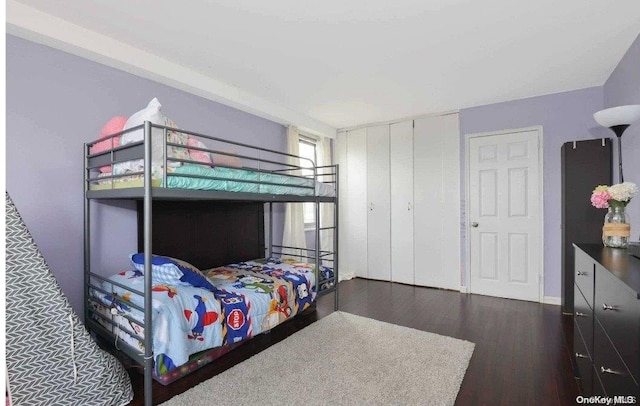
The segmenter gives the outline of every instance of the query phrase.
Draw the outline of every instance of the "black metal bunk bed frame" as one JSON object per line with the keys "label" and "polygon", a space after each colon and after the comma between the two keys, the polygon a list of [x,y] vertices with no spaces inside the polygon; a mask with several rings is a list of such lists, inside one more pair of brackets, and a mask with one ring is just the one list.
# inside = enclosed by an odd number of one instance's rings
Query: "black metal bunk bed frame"
{"label": "black metal bunk bed frame", "polygon": [[[104,139],[84,143],[84,282],[85,324],[89,330],[100,336],[123,344],[119,349],[144,367],[144,405],[152,405],[152,385],[154,368],[152,322],[152,230],[152,200],[216,200],[262,202],[268,205],[269,211],[268,256],[278,254],[315,260],[316,300],[322,295],[334,292],[334,309],[338,309],[338,165],[316,166],[314,162],[303,157],[193,132],[154,124],[146,121],[142,125],[110,135],[112,149],[99,153],[91,154],[91,147]],[[90,317],[89,301],[95,300],[90,293],[91,289],[108,293],[92,283],[92,279],[107,281],[105,277],[91,271],[91,236],[90,232],[91,210],[91,200],[141,200],[143,210],[144,292],[131,292],[144,297],[144,308],[122,298],[118,300],[144,313],[144,323],[134,321],[145,329],[144,337],[132,336],[145,346],[143,355]],[[257,163],[258,169],[250,169],[259,173],[272,173],[299,178],[312,178],[308,176],[290,174],[286,172],[300,173],[304,170],[313,170],[313,186],[295,186],[314,191],[309,197],[289,194],[275,194],[167,188],[168,176],[199,177],[194,175],[164,173],[161,186],[153,186],[152,129],[162,129],[163,168],[167,168],[168,161],[197,164],[202,162],[168,157],[168,146],[219,154],[239,158]],[[315,229],[315,248],[282,246],[273,243],[273,202],[288,203],[315,203],[316,224]],[[169,142],[167,136],[169,131],[180,133],[257,152],[258,158],[225,151],[183,145]],[[98,168],[107,165],[113,169],[115,164],[137,159],[144,159],[144,170],[140,172],[98,177],[94,175]],[[143,140],[114,148],[114,138],[141,129],[144,133]],[[320,223],[320,203],[334,204],[333,225],[322,227]],[[119,179],[133,176],[143,176],[143,187],[114,188],[115,182]],[[318,179],[331,179],[322,183],[334,184],[335,197],[319,196],[316,187]],[[320,272],[323,260],[333,263],[333,277],[323,279],[328,288],[321,291]],[[333,230],[333,251],[321,250],[321,231],[327,232]],[[91,186],[99,180],[111,182],[111,188],[93,191]],[[273,154],[286,162],[260,158],[260,152]],[[275,170],[261,170],[259,166],[263,164],[282,167]],[[257,184],[275,184],[266,182],[233,179],[233,181]],[[132,291],[130,288],[108,279],[108,283]],[[283,253],[285,249],[300,250],[301,254]],[[298,159],[298,166],[286,161],[293,159]],[[311,167],[301,165],[301,161],[308,161]],[[301,253],[314,252],[313,258]],[[213,180],[231,180],[208,177]],[[108,320],[111,325],[115,325],[114,321]]]}

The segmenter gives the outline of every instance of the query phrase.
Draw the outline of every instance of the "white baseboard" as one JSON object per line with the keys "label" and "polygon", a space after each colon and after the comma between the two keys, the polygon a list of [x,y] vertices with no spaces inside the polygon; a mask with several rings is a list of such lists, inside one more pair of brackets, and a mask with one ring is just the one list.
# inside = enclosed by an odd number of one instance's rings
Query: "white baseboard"
{"label": "white baseboard", "polygon": [[543,301],[544,304],[558,305],[559,307],[561,304],[561,299],[560,297],[544,296]]}
{"label": "white baseboard", "polygon": [[460,286],[460,293],[468,293],[467,287],[465,286]]}

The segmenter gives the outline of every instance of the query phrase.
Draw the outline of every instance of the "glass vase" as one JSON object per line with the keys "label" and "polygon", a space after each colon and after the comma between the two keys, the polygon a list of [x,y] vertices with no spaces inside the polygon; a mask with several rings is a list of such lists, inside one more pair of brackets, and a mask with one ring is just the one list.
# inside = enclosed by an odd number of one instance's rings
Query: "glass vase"
{"label": "glass vase", "polygon": [[626,212],[624,206],[610,206],[604,220],[602,239],[604,246],[615,248],[627,248],[629,244],[630,232],[630,221],[629,216]]}

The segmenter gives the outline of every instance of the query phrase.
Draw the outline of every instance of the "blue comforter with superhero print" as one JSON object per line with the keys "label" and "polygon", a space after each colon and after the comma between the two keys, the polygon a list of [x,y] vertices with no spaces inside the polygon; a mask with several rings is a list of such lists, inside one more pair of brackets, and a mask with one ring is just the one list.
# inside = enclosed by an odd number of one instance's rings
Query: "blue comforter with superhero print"
{"label": "blue comforter with superhero print", "polygon": [[[191,355],[209,349],[245,340],[270,329],[308,308],[315,298],[315,265],[276,258],[268,258],[234,264],[208,270],[201,271],[213,287],[208,289],[193,286],[161,284],[154,285],[152,297],[153,319],[152,323],[155,366],[156,375],[161,376],[187,363]],[[142,339],[145,333],[144,328],[135,322],[144,322],[144,312],[127,305],[122,299],[139,306],[144,307],[144,298],[132,291],[144,292],[144,274],[137,269],[112,275],[109,279],[130,289],[119,287],[104,281],[102,287],[108,294],[94,290],[91,294],[98,299],[91,307],[95,319],[128,343],[143,352]],[[332,276],[331,268],[321,267],[321,281]],[[104,319],[110,319],[112,323],[106,323]]]}

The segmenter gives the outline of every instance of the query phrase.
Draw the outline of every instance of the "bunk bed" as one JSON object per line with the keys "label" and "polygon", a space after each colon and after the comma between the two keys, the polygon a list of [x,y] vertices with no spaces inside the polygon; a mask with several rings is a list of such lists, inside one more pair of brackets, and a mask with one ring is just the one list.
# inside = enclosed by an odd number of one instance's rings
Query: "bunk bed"
{"label": "bunk bed", "polygon": [[[146,405],[152,405],[152,380],[167,384],[210,362],[255,335],[265,332],[311,307],[317,297],[333,292],[336,311],[338,306],[338,165],[316,166],[314,162],[294,155],[145,121],[139,125],[84,145],[84,271],[85,325],[96,336],[108,341],[144,368],[144,396]],[[138,224],[138,252],[131,255],[132,269],[112,274],[115,270],[95,269],[92,260],[91,214],[97,205],[114,200],[133,200],[137,202]],[[314,248],[283,246],[274,242],[274,203],[313,203],[316,217]],[[320,204],[333,205],[333,224],[320,223]],[[333,233],[333,248],[321,249],[321,233]],[[238,237],[220,224],[237,226],[242,221],[243,234]],[[176,333],[165,327],[176,324],[178,318],[189,328]],[[232,256],[216,254],[218,245],[232,251]],[[218,164],[202,157],[225,157]],[[180,238],[188,234],[195,234],[192,240]],[[96,149],[101,142],[109,148]],[[219,262],[233,258],[233,263]],[[178,344],[177,334],[184,343]],[[209,333],[203,334],[204,325]]]}

